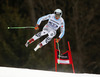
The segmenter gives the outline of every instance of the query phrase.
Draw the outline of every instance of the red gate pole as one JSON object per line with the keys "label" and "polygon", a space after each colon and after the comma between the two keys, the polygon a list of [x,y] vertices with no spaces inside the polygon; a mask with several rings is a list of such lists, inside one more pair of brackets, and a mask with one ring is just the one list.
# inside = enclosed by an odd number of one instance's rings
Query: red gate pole
{"label": "red gate pole", "polygon": [[75,71],[74,66],[72,61],[72,63],[73,73],[75,73]]}
{"label": "red gate pole", "polygon": [[54,47],[55,59],[55,70],[57,73],[57,54],[56,43],[56,39],[54,39]]}
{"label": "red gate pole", "polygon": [[73,62],[72,58],[70,45],[69,40],[68,42],[68,46],[71,57],[70,56],[72,65],[73,73],[75,73],[74,65]]}

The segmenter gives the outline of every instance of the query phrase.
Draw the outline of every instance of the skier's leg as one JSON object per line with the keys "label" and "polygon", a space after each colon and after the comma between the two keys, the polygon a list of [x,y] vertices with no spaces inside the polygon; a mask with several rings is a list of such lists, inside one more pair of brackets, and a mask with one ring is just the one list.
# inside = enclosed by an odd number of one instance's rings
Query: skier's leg
{"label": "skier's leg", "polygon": [[44,31],[39,32],[32,37],[32,39],[36,40],[45,35],[48,33],[46,30],[42,30]]}
{"label": "skier's leg", "polygon": [[44,35],[48,34],[48,28],[46,24],[43,28],[44,29],[40,32],[39,32],[32,37],[32,39],[36,40],[43,36]]}
{"label": "skier's leg", "polygon": [[44,30],[40,32],[39,32],[36,34],[30,39],[26,42],[25,46],[28,47],[29,43],[30,44],[44,35],[46,35],[48,32]]}
{"label": "skier's leg", "polygon": [[56,35],[56,31],[51,31],[47,34],[50,35],[42,41],[42,42],[38,44],[34,50],[36,51],[40,48],[45,45],[49,42],[50,42],[52,38]]}

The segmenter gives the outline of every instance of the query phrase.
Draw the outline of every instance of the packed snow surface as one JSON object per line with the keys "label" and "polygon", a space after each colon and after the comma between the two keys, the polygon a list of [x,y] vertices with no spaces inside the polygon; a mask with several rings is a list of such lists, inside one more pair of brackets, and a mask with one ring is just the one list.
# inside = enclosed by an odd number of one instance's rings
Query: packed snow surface
{"label": "packed snow surface", "polygon": [[0,67],[0,77],[100,77],[100,74],[90,74],[82,73],[83,74],[79,73],[81,74],[75,73],[67,73],[57,72],[49,71],[35,70],[30,69],[16,68],[4,67]]}

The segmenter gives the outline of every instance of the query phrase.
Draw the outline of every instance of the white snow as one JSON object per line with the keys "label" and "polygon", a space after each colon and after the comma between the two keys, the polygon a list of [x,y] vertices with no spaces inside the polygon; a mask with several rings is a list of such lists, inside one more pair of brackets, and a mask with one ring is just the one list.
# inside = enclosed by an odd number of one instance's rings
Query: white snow
{"label": "white snow", "polygon": [[48,71],[36,70],[28,69],[16,68],[4,67],[0,67],[0,77],[100,77],[100,74],[85,74],[87,73],[83,74],[80,74],[76,73],[78,74],[74,73],[76,74],[72,73],[68,73],[56,72]]}

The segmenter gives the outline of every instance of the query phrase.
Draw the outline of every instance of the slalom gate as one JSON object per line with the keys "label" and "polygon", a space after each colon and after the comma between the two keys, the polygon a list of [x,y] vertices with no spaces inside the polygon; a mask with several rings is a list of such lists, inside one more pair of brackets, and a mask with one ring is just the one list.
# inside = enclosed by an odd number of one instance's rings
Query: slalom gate
{"label": "slalom gate", "polygon": [[57,45],[59,45],[59,44],[56,43],[56,39],[54,39],[54,46],[55,60],[55,70],[57,73],[57,64],[62,64],[66,65],[71,64],[72,65],[73,73],[75,73],[73,62],[72,58],[70,44],[68,40],[68,49],[70,49],[65,52],[61,54],[59,47],[59,46],[58,47],[58,48],[57,50]]}

